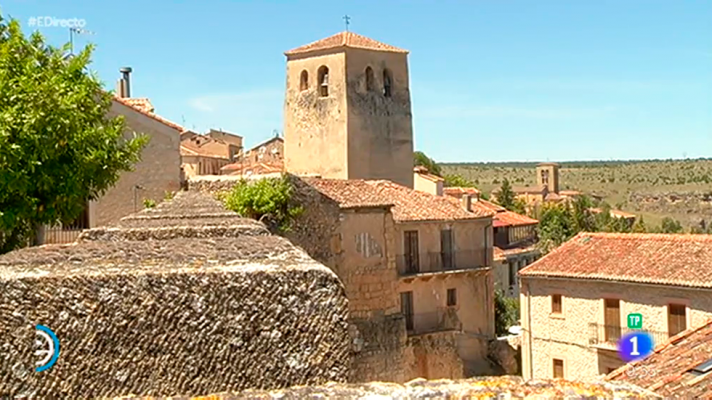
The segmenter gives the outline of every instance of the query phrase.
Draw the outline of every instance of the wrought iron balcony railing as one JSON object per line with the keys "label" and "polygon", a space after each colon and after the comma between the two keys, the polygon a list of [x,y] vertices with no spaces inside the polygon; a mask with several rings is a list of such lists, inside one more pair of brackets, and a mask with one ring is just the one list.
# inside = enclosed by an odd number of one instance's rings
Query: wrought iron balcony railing
{"label": "wrought iron balcony railing", "polygon": [[451,270],[473,269],[483,267],[487,265],[487,253],[484,248],[480,250],[468,250],[456,251],[449,253],[433,252],[429,252],[410,254],[404,254],[396,256],[396,265],[400,275],[407,275],[431,272],[439,272]]}
{"label": "wrought iron balcony railing", "polygon": [[[589,323],[589,344],[595,346],[615,348],[619,339],[627,333],[640,330],[629,329],[622,326],[606,325],[594,323]],[[656,346],[669,340],[670,335],[666,332],[643,330],[653,336],[654,346]]]}
{"label": "wrought iron balcony railing", "polygon": [[406,327],[409,335],[417,335],[429,333],[451,331],[459,331],[463,329],[455,308],[444,307],[433,312],[421,313],[417,313],[405,316]]}

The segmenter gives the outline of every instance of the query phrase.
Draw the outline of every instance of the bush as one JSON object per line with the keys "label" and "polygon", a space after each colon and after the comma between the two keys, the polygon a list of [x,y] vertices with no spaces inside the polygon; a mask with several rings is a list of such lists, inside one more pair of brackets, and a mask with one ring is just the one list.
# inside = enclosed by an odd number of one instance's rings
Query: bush
{"label": "bush", "polygon": [[292,204],[293,187],[287,176],[283,175],[279,178],[266,178],[252,181],[242,180],[229,192],[222,197],[226,207],[244,217],[258,220],[264,222],[270,229],[274,229],[284,232],[290,230],[291,222],[303,212],[303,208]]}
{"label": "bush", "polygon": [[153,199],[144,199],[143,202],[144,208],[152,208],[156,207],[157,204],[156,203]]}
{"label": "bush", "polygon": [[508,329],[518,323],[520,315],[519,304],[519,300],[514,298],[507,297],[501,289],[495,290],[495,328],[496,334],[500,336],[508,334]]}

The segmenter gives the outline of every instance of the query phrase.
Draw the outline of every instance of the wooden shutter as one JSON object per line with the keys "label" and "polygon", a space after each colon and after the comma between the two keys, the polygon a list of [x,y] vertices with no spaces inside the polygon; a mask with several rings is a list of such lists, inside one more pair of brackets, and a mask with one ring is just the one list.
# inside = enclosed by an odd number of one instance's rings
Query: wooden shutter
{"label": "wooden shutter", "polygon": [[553,359],[553,377],[556,378],[564,378],[564,361],[560,359]]}
{"label": "wooden shutter", "polygon": [[559,294],[556,294],[552,295],[552,308],[551,312],[554,313],[562,313],[562,296]]}
{"label": "wooden shutter", "polygon": [[605,306],[604,317],[605,341],[616,341],[621,337],[620,314],[620,299],[605,299],[604,302]]}
{"label": "wooden shutter", "polygon": [[668,304],[668,324],[669,336],[673,336],[686,329],[686,306],[677,304]]}
{"label": "wooden shutter", "polygon": [[413,330],[413,294],[411,290],[407,292],[403,292],[400,294],[401,302],[401,311],[405,318],[406,326],[407,330]]}
{"label": "wooden shutter", "polygon": [[404,253],[406,266],[406,271],[410,273],[414,273],[419,271],[419,248],[418,231],[404,231]]}
{"label": "wooden shutter", "polygon": [[441,250],[442,266],[444,270],[448,270],[453,268],[453,231],[450,229],[441,230]]}

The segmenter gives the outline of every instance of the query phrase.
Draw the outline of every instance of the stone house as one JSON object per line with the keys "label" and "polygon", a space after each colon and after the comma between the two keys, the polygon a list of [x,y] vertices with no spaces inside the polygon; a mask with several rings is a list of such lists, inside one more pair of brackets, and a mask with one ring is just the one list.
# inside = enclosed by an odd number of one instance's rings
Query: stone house
{"label": "stone house", "polygon": [[219,175],[222,167],[231,163],[239,150],[237,146],[206,135],[195,135],[182,140],[180,149],[182,161],[182,167],[186,177],[191,177],[199,175]]}
{"label": "stone house", "polygon": [[437,378],[453,378],[490,372],[486,357],[488,342],[494,335],[493,281],[490,267],[492,263],[492,211],[477,206],[467,212],[457,200],[425,193],[383,180],[351,180],[303,178],[309,188],[302,188],[301,193],[312,192],[307,211],[298,225],[306,227],[301,231],[292,232],[288,237],[335,271],[345,285],[350,304],[351,322],[366,336],[364,349],[356,358],[353,379],[357,381],[380,380],[405,381],[416,377]]}
{"label": "stone house", "polygon": [[619,382],[631,383],[639,387],[647,389],[667,398],[681,398],[692,399],[709,398],[712,391],[712,319],[701,326],[683,331],[658,348],[649,356],[642,360],[627,364],[609,374],[606,378],[609,382]]}
{"label": "stone house", "polygon": [[239,153],[233,162],[220,168],[220,174],[225,175],[252,175],[267,174],[275,172],[280,172],[284,170],[284,139],[276,135],[275,137],[259,144],[246,151]]}
{"label": "stone house", "polygon": [[443,196],[444,184],[444,180],[442,177],[432,174],[425,167],[417,166],[414,169],[414,189],[417,190],[439,196]]}
{"label": "stone house", "polygon": [[129,98],[119,97],[129,93],[128,76],[130,69],[122,69],[126,83],[122,89],[113,100],[109,112],[110,117],[123,116],[126,124],[125,137],[130,138],[136,133],[148,135],[150,139],[133,171],[122,173],[118,182],[99,199],[88,202],[85,212],[74,222],[65,226],[44,227],[37,233],[38,244],[73,242],[83,229],[106,225],[143,208],[144,199],[160,200],[165,197],[165,193],[179,190],[183,177],[181,172],[180,135],[184,128],[154,113],[149,100],[144,98]]}
{"label": "stone house", "polygon": [[296,175],[315,174],[325,178],[348,179],[385,179],[413,188],[413,146],[412,117],[408,70],[407,51],[354,33],[346,31],[286,52],[286,87],[284,113],[285,165],[287,171]]}
{"label": "stone house", "polygon": [[700,326],[712,318],[712,235],[629,234],[615,233],[581,233],[519,272],[522,329],[522,367],[524,377],[535,379],[557,377],[581,379],[608,373],[624,364],[617,354],[616,341],[627,332],[627,316],[632,313],[641,313],[643,321],[643,329],[651,333],[657,346],[669,338],[690,327]]}

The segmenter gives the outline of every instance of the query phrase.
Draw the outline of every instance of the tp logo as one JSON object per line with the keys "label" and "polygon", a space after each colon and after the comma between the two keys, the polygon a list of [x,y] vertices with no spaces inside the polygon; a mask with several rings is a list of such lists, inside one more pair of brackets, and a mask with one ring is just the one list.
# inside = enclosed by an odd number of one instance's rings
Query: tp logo
{"label": "tp logo", "polygon": [[59,356],[60,348],[60,344],[58,339],[54,332],[47,327],[42,325],[36,325],[36,331],[37,339],[35,343],[39,349],[35,351],[35,355],[43,358],[36,362],[36,372],[42,372],[52,367],[56,362]]}

